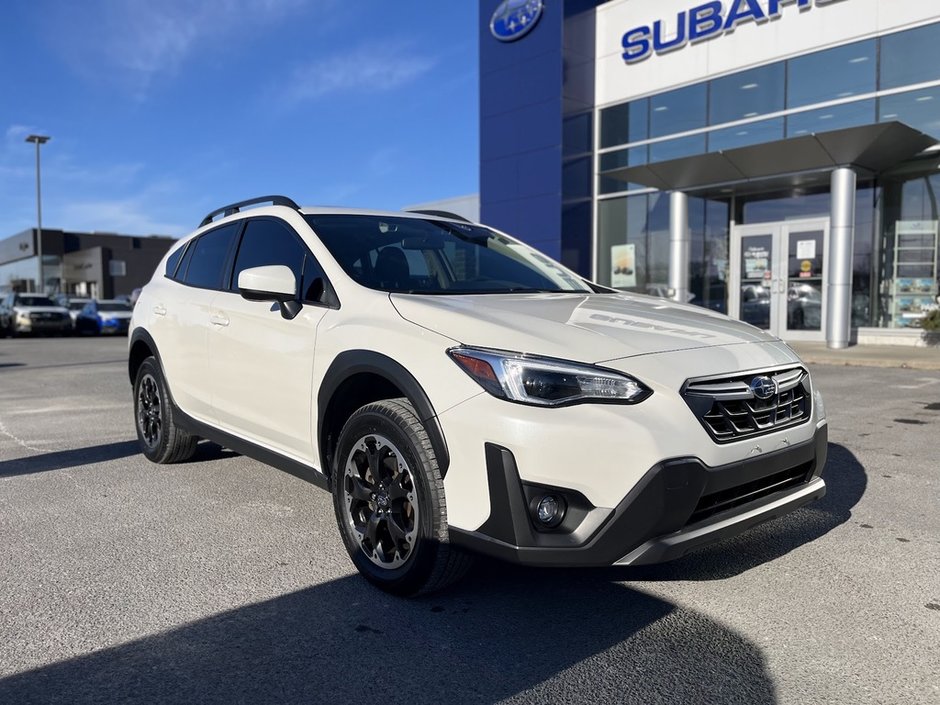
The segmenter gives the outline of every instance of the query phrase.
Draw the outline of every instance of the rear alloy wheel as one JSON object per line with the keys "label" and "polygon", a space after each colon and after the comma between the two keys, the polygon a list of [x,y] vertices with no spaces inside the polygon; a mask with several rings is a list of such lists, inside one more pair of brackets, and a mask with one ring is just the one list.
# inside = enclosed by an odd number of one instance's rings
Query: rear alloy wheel
{"label": "rear alloy wheel", "polygon": [[141,365],[137,373],[134,386],[134,404],[135,424],[141,450],[147,458],[156,463],[173,463],[189,459],[194,454],[199,438],[189,434],[174,423],[172,406],[162,372],[155,358],[149,356]]}
{"label": "rear alloy wheel", "polygon": [[333,468],[333,498],[339,529],[351,558],[364,577],[382,589],[398,595],[414,595],[439,590],[462,576],[470,562],[470,557],[449,543],[443,483],[435,454],[425,429],[408,400],[403,398],[377,402],[362,407],[347,421],[340,435]]}

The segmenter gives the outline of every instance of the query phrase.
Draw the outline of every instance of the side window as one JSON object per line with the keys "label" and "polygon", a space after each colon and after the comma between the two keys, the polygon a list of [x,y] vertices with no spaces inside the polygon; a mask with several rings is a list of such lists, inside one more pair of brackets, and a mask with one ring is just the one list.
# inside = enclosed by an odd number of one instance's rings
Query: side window
{"label": "side window", "polygon": [[238,250],[230,290],[237,292],[238,275],[243,270],[254,267],[270,265],[286,265],[294,273],[295,283],[300,282],[303,273],[305,252],[304,248],[292,230],[276,221],[268,219],[256,219],[248,222]]}
{"label": "side window", "polygon": [[228,260],[228,254],[239,225],[235,224],[224,226],[202,235],[188,247],[192,252],[183,280],[188,285],[205,288],[221,289],[225,266]]}
{"label": "side window", "polygon": [[185,245],[175,251],[167,260],[165,272],[165,276],[172,279],[176,277],[176,272],[184,253],[189,245]]}
{"label": "side window", "polygon": [[302,299],[307,302],[318,303],[328,303],[329,301],[326,290],[326,278],[321,267],[311,254],[307,253],[304,257],[303,284],[301,291]]}

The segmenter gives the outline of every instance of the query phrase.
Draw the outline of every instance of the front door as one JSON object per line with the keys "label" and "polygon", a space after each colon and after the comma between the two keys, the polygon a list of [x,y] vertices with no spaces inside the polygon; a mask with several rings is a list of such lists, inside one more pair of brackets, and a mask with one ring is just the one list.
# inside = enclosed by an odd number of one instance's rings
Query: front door
{"label": "front door", "polygon": [[824,340],[825,324],[826,277],[825,269],[828,243],[829,219],[815,219],[740,226],[732,229],[731,248],[732,257],[730,303],[731,315],[787,340]]}

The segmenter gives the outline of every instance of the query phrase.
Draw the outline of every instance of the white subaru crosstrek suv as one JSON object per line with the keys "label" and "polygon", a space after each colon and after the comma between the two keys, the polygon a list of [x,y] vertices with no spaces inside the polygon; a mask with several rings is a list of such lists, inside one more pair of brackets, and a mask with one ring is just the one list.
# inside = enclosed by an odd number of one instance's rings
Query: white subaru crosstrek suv
{"label": "white subaru crosstrek suv", "polygon": [[138,437],[144,454],[158,464],[186,460],[203,437],[302,477],[331,491],[339,530],[355,566],[372,584],[406,596],[441,588],[461,575],[474,552],[533,566],[587,566],[642,564],[673,559],[702,544],[734,535],[823,496],[827,435],[824,406],[805,366],[786,344],[759,329],[698,307],[612,290],[592,283],[504,233],[440,212],[391,213],[333,208],[301,208],[288,198],[274,196],[236,203],[207,215],[200,228],[173,247],[142,291],[134,311],[129,340],[129,369]]}

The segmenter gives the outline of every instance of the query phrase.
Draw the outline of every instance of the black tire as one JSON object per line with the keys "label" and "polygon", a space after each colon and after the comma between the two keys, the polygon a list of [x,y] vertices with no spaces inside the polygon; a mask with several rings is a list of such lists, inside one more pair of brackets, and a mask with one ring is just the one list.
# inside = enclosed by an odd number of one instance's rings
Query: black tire
{"label": "black tire", "polygon": [[340,434],[333,463],[332,488],[334,507],[341,536],[355,566],[364,577],[382,590],[401,596],[412,596],[438,591],[461,578],[470,566],[473,557],[449,543],[447,514],[443,482],[435,454],[425,429],[408,399],[400,398],[381,401],[361,407],[347,421]]}
{"label": "black tire", "polygon": [[135,424],[139,443],[143,454],[153,462],[161,464],[174,463],[188,460],[194,454],[199,438],[191,435],[176,425],[173,419],[173,408],[169,401],[169,393],[160,367],[155,358],[151,356],[145,359],[138,370],[133,388]]}

